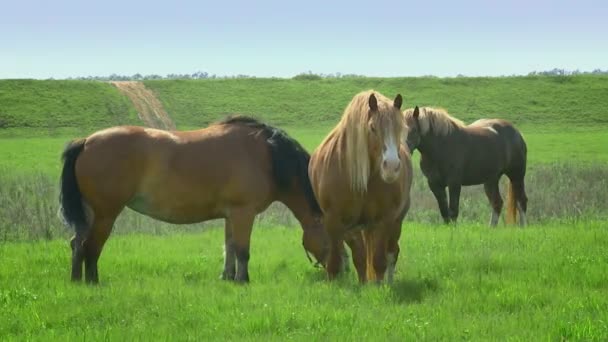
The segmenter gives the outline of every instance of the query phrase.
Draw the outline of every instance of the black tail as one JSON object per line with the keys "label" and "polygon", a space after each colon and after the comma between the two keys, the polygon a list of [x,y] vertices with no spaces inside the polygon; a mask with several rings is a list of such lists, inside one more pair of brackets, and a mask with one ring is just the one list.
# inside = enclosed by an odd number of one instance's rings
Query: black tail
{"label": "black tail", "polygon": [[80,139],[69,142],[62,155],[63,164],[64,163],[60,181],[61,183],[60,201],[65,222],[77,231],[83,230],[87,228],[87,221],[83,206],[81,193],[76,179],[75,168],[76,160],[83,149],[85,144],[85,139]]}

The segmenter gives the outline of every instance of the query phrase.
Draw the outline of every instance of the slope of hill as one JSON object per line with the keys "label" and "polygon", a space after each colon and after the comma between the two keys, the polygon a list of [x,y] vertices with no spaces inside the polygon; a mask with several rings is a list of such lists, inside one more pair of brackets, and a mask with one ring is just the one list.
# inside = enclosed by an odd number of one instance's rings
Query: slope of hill
{"label": "slope of hill", "polygon": [[[361,90],[373,88],[391,97],[398,93],[404,94],[405,106],[422,105],[441,106],[457,117],[469,122],[481,117],[500,117],[511,120],[518,125],[532,125],[542,127],[560,127],[564,124],[591,127],[608,124],[608,76],[585,75],[581,76],[545,76],[494,78],[353,78],[310,80],[276,79],[240,79],[166,80],[145,81],[145,86],[155,94],[179,129],[203,127],[229,113],[241,113],[253,115],[277,125],[295,128],[325,127],[334,124],[353,95]],[[94,81],[70,81],[0,80],[0,136],[14,135],[37,136],[65,131],[81,133],[119,124],[144,124],[139,120],[134,105],[110,83]]]}
{"label": "slope of hill", "polygon": [[0,80],[0,135],[4,136],[12,134],[27,135],[36,135],[59,134],[65,131],[85,132],[117,124],[136,124],[140,123],[135,110],[129,100],[114,87],[107,83],[92,81],[65,81],[47,80],[43,81],[27,80]]}
{"label": "slope of hill", "polygon": [[199,127],[204,126],[226,113],[245,113],[255,115],[278,125],[286,125],[291,127],[334,124],[353,95],[362,90],[373,88],[392,98],[398,92],[404,95],[404,106],[427,105],[445,107],[451,114],[468,122],[484,117],[499,117],[511,120],[517,124],[537,124],[554,126],[569,123],[586,126],[600,124],[608,124],[608,76],[573,76],[551,77],[536,76],[532,77],[486,78],[359,78],[308,80],[260,79],[145,81],[146,87],[154,90],[178,127]]}

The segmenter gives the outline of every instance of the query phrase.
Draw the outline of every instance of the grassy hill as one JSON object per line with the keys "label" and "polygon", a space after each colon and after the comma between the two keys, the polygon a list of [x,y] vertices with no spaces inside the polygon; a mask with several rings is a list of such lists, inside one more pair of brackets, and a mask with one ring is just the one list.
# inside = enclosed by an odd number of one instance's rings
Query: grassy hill
{"label": "grassy hill", "polygon": [[585,125],[608,124],[608,76],[549,77],[531,77],[485,78],[359,78],[308,80],[262,79],[212,80],[148,81],[144,84],[155,91],[179,127],[204,126],[222,114],[234,112],[255,114],[277,125],[300,126],[334,124],[354,94],[365,89],[373,88],[392,98],[398,91],[404,95],[404,106],[427,105],[444,107],[452,114],[466,121],[472,121],[482,117],[502,117],[520,125],[537,124],[553,126],[567,124]]}
{"label": "grassy hill", "polygon": [[[566,125],[587,126],[608,125],[608,76],[580,76],[549,77],[545,76],[494,78],[355,78],[308,80],[277,79],[171,80],[146,81],[145,85],[155,92],[178,127],[183,129],[202,127],[229,113],[251,114],[275,124],[293,128],[322,127],[334,124],[353,95],[361,90],[373,88],[391,97],[400,91],[404,96],[405,106],[424,105],[441,106],[457,117],[469,121],[484,117],[499,117],[511,120],[518,125],[556,128]],[[126,97],[110,84],[96,81],[64,81],[0,80],[0,136],[15,135],[39,135],[39,129],[44,134],[64,130],[90,131],[118,124],[140,124],[134,109]]]}
{"label": "grassy hill", "polygon": [[[537,163],[579,161],[608,162],[608,76],[581,75],[558,77],[537,76],[531,77],[483,78],[354,78],[307,80],[283,79],[227,79],[146,81],[145,85],[155,93],[179,129],[201,128],[229,113],[249,114],[286,129],[308,149],[313,150],[339,118],[343,110],[354,94],[364,89],[374,88],[388,96],[394,96],[398,91],[405,96],[405,106],[422,105],[442,106],[455,116],[469,122],[482,117],[499,117],[511,120],[523,131],[529,144],[531,166]],[[24,171],[28,169],[48,170],[55,175],[59,169],[57,161],[60,151],[67,140],[110,126],[125,124],[143,125],[130,101],[111,84],[97,81],[64,81],[0,80],[0,138],[13,137],[0,141],[0,168]]]}
{"label": "grassy hill", "polygon": [[65,81],[47,80],[43,81],[29,80],[0,80],[0,136],[9,136],[13,135],[28,136],[62,135],[68,132],[87,132],[108,126],[124,124],[139,124],[140,122],[134,109],[128,99],[121,94],[116,88],[109,84],[95,81]]}

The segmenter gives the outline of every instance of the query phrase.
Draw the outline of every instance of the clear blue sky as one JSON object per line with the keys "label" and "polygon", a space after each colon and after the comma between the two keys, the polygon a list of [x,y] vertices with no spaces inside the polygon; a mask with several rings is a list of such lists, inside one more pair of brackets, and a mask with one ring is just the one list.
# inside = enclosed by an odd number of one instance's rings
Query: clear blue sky
{"label": "clear blue sky", "polygon": [[241,74],[286,77],[310,70],[317,73],[351,73],[375,76],[414,76],[431,74],[440,76],[524,74],[533,70],[545,70],[555,68],[590,70],[597,68],[608,69],[608,1],[521,1],[472,0],[458,1],[322,1],[312,0],[290,1],[164,1],[160,3],[151,1],[103,0],[54,1],[6,0],[0,8],[0,78],[38,78],[140,73],[145,74],[189,73],[201,71],[223,75]]}

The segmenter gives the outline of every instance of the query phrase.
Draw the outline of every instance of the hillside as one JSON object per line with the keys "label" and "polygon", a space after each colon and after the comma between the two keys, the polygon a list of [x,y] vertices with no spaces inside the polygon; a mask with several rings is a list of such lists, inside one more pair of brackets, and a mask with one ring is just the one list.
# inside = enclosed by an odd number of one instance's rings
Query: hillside
{"label": "hillside", "polygon": [[[144,81],[145,86],[156,94],[179,129],[202,127],[228,113],[242,113],[254,115],[275,124],[295,128],[323,127],[334,124],[353,95],[362,89],[374,88],[392,98],[398,91],[404,95],[405,106],[422,105],[442,106],[458,117],[468,122],[481,117],[500,117],[511,120],[519,125],[532,125],[540,127],[558,127],[570,123],[580,126],[608,125],[608,76],[586,76],[482,78],[354,78],[310,80],[274,79],[178,80]],[[88,132],[109,126],[123,124],[141,124],[135,109],[128,99],[109,83],[90,81],[66,81],[0,80],[0,136],[18,135],[27,136],[66,131]]]}
{"label": "hillside", "polygon": [[92,81],[65,81],[47,80],[43,81],[29,80],[0,80],[0,135],[34,135],[59,134],[66,131],[82,133],[109,126],[123,124],[140,124],[136,112],[129,100],[114,87],[107,83]]}
{"label": "hillside", "polygon": [[404,106],[427,105],[444,107],[452,114],[466,121],[471,121],[483,117],[500,117],[511,120],[517,124],[559,125],[563,123],[574,123],[578,125],[608,124],[608,76],[546,77],[532,77],[485,78],[360,78],[309,80],[260,79],[215,80],[146,81],[145,85],[156,92],[178,127],[203,126],[217,119],[221,114],[234,112],[255,114],[277,125],[286,125],[291,127],[332,124],[337,121],[343,110],[354,94],[364,89],[373,88],[391,97],[400,92],[404,97]]}

